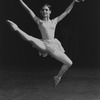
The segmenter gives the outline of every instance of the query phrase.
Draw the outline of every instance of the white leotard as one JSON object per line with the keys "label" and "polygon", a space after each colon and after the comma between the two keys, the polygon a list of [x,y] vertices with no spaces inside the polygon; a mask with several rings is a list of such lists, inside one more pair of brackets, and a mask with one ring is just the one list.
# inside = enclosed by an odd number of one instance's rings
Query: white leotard
{"label": "white leotard", "polygon": [[39,19],[38,26],[38,27],[41,33],[43,41],[44,40],[54,39],[55,34],[55,30],[57,22],[57,18],[55,18],[55,19],[47,21],[47,22],[40,20]]}
{"label": "white leotard", "polygon": [[[50,53],[52,53],[56,51],[58,51],[65,52],[65,51],[60,42],[58,39],[54,38],[55,36],[55,31],[57,23],[57,18],[55,18],[55,19],[47,21],[48,22],[41,20],[39,20],[38,23],[38,27],[40,31],[42,36],[42,40],[47,49]],[[39,54],[44,56],[45,58],[48,54],[44,52],[43,52],[40,51]]]}

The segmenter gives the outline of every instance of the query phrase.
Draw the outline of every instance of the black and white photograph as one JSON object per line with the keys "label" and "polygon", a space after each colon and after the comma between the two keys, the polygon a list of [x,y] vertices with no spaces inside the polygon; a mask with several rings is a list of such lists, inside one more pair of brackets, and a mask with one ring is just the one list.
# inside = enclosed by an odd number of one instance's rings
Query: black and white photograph
{"label": "black and white photograph", "polygon": [[93,1],[95,0],[1,0],[0,3],[0,100],[100,100],[100,41],[100,6],[99,8],[100,0]]}

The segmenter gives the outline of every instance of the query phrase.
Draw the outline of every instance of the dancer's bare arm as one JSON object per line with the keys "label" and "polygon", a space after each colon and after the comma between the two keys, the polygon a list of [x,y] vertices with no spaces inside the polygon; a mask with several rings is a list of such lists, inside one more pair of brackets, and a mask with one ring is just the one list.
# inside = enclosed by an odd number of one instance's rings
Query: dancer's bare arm
{"label": "dancer's bare arm", "polygon": [[24,0],[19,0],[21,4],[28,12],[36,23],[37,22],[40,20],[30,8],[22,1]]}
{"label": "dancer's bare arm", "polygon": [[60,21],[65,17],[66,17],[66,15],[70,13],[70,12],[74,6],[76,2],[85,1],[83,0],[73,0],[71,4],[70,4],[68,8],[66,8],[66,9],[60,16],[56,17],[58,23]]}

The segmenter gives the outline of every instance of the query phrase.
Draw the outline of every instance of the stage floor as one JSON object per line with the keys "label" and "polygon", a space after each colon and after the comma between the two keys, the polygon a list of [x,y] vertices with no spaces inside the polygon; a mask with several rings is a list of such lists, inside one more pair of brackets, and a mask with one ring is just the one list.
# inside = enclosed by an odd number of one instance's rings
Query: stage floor
{"label": "stage floor", "polygon": [[66,73],[57,87],[53,87],[53,76],[55,75],[55,71],[53,72],[52,70],[47,72],[42,72],[41,70],[41,73],[34,71],[36,72],[30,72],[12,71],[1,71],[0,76],[0,100],[100,100],[100,71],[98,70],[74,69],[70,70]]}

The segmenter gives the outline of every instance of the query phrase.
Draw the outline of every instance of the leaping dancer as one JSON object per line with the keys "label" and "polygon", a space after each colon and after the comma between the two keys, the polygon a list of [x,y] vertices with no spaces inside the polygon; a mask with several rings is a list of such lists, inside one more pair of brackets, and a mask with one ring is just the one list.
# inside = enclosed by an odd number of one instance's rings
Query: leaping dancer
{"label": "leaping dancer", "polygon": [[69,57],[65,54],[65,51],[60,42],[56,37],[55,39],[55,32],[56,26],[58,23],[59,22],[68,14],[69,14],[73,7],[75,3],[81,1],[85,1],[83,0],[73,0],[72,2],[61,15],[53,19],[50,19],[51,10],[50,9],[50,5],[46,4],[42,7],[41,11],[40,11],[43,17],[43,19],[42,20],[36,16],[34,12],[21,0],[18,1],[21,3],[21,4],[27,11],[31,16],[34,21],[36,22],[41,34],[42,38],[43,39],[39,39],[29,35],[23,31],[13,22],[9,20],[7,20],[7,21],[13,30],[17,32],[26,40],[32,44],[32,46],[38,50],[40,55],[43,55],[43,57],[47,57],[45,56],[50,55],[53,57],[57,60],[63,63],[63,64],[60,70],[56,76],[54,76],[54,80],[55,86],[57,86],[61,79],[63,75],[69,68],[72,64],[72,62]]}

